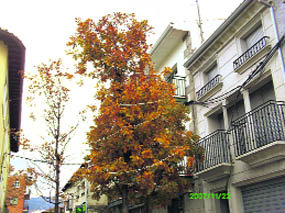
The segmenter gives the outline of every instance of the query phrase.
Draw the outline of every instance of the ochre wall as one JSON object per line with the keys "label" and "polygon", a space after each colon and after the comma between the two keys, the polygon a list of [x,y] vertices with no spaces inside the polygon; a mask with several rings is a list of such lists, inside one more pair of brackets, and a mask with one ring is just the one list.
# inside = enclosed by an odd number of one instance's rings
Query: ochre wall
{"label": "ochre wall", "polygon": [[[8,176],[9,160],[10,140],[8,135],[9,127],[9,111],[8,100],[4,100],[4,92],[5,90],[7,98],[8,96],[8,82],[4,91],[5,81],[8,73],[8,49],[6,45],[5,45],[3,41],[0,41],[0,179],[1,177],[0,186],[0,212],[3,212],[4,208],[5,196]],[[6,115],[4,118],[4,107],[6,110]]]}

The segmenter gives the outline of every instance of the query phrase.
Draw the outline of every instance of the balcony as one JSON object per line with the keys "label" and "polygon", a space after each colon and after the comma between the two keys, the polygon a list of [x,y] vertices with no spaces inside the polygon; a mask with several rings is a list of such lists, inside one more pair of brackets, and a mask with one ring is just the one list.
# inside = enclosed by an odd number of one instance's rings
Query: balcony
{"label": "balcony", "polygon": [[222,84],[221,80],[222,76],[218,74],[204,86],[199,90],[196,92],[196,96],[197,100],[202,100],[200,99],[205,98],[212,94],[213,94],[219,90],[221,88]]}
{"label": "balcony", "polygon": [[185,77],[175,76],[173,76],[171,80],[172,83],[174,83],[176,89],[175,92],[175,96],[174,96],[176,100],[176,101],[181,102],[186,102],[186,98],[185,83]]}
{"label": "balcony", "polygon": [[285,158],[285,102],[269,101],[262,105],[247,113],[238,119],[232,122],[232,133],[235,152],[236,159],[241,160],[249,164],[250,166],[255,167],[259,166],[275,161]]}
{"label": "balcony", "polygon": [[224,130],[218,130],[213,133],[203,138],[199,142],[200,146],[204,147],[205,153],[205,159],[201,162],[196,162],[196,172],[195,174],[210,182],[221,178],[229,176],[231,166],[230,162],[229,141],[229,137],[228,133]]}
{"label": "balcony", "polygon": [[268,36],[264,36],[245,52],[238,58],[233,62],[233,67],[235,72],[236,71],[244,64],[252,58],[263,50],[267,45],[268,47],[268,41],[269,37]]}

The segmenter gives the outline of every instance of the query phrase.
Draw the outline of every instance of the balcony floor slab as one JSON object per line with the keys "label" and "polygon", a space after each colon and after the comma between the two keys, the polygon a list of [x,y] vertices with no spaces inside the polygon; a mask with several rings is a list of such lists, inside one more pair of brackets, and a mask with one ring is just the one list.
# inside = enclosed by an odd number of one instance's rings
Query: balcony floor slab
{"label": "balcony floor slab", "polygon": [[246,163],[250,166],[252,167],[256,167],[260,166],[276,161],[283,159],[285,159],[285,141],[277,141],[272,143],[271,143],[264,146],[256,149],[238,157],[236,157],[236,160],[240,160]]}
{"label": "balcony floor slab", "polygon": [[227,177],[230,175],[230,171],[232,166],[230,163],[222,163],[217,165],[201,171],[196,173],[195,174],[196,177],[199,177],[203,179],[208,182],[212,182],[217,180],[220,179]]}

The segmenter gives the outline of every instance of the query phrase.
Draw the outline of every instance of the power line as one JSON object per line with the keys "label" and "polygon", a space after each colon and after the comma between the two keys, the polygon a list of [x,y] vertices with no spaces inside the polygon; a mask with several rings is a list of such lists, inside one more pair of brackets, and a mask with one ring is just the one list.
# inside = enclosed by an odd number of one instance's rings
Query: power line
{"label": "power line", "polygon": [[161,102],[161,100],[157,100],[159,101],[145,102],[140,103],[128,104],[121,104],[121,103],[118,105],[123,106],[133,106],[140,105],[153,104],[159,102]]}
{"label": "power line", "polygon": [[[24,159],[30,161],[42,163],[45,163],[51,165],[53,164],[49,161],[42,160],[36,159],[32,159],[27,157],[15,155],[13,154],[9,154],[12,156],[18,158]],[[62,163],[64,164],[60,164],[63,165],[80,165],[83,163]]]}

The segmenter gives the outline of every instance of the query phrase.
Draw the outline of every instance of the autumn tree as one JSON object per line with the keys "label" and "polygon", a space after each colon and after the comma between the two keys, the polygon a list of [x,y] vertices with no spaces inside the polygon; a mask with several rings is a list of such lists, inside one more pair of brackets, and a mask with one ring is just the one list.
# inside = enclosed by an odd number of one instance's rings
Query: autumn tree
{"label": "autumn tree", "polygon": [[[103,193],[112,198],[117,192],[123,201],[123,212],[127,213],[129,204],[135,197],[143,198],[147,209],[150,197],[159,204],[167,205],[169,201],[187,188],[188,182],[179,175],[186,168],[180,164],[186,155],[188,159],[188,166],[192,166],[193,158],[199,151],[195,141],[197,137],[185,129],[183,123],[189,120],[187,114],[188,110],[185,106],[176,102],[174,98],[175,89],[173,85],[164,80],[172,71],[167,67],[161,72],[155,71],[149,53],[150,47],[147,43],[147,36],[151,29],[146,20],[138,21],[133,14],[116,13],[102,17],[98,22],[88,19],[84,21],[77,19],[77,31],[68,44],[71,48],[70,52],[78,63],[78,73],[108,83],[102,86],[95,97],[102,102],[98,113],[94,117],[94,124],[88,133],[88,142],[91,148],[91,154],[87,157],[90,161],[87,173],[87,178],[92,184],[92,189],[98,199]],[[87,64],[92,64],[94,69],[87,69]]]}
{"label": "autumn tree", "polygon": [[[43,182],[36,185],[39,193],[42,193],[40,188],[44,185],[49,187],[54,192],[55,198],[54,200],[47,200],[45,196],[42,196],[45,200],[54,204],[55,206],[55,212],[58,212],[58,208],[60,201],[60,176],[61,168],[67,160],[67,155],[66,150],[75,130],[76,130],[81,120],[84,119],[84,115],[83,111],[77,114],[73,112],[72,117],[67,115],[68,106],[70,99],[70,89],[65,85],[70,84],[69,80],[74,76],[67,73],[62,63],[61,59],[46,64],[43,63],[37,66],[36,73],[24,76],[28,85],[28,90],[29,94],[27,98],[28,101],[34,110],[41,108],[38,113],[32,113],[30,116],[36,123],[39,127],[37,134],[42,134],[40,137],[42,141],[30,141],[21,135],[21,144],[24,149],[28,149],[32,154],[33,158],[40,158],[32,164],[38,177],[38,181]],[[71,124],[74,120],[74,125]]]}

